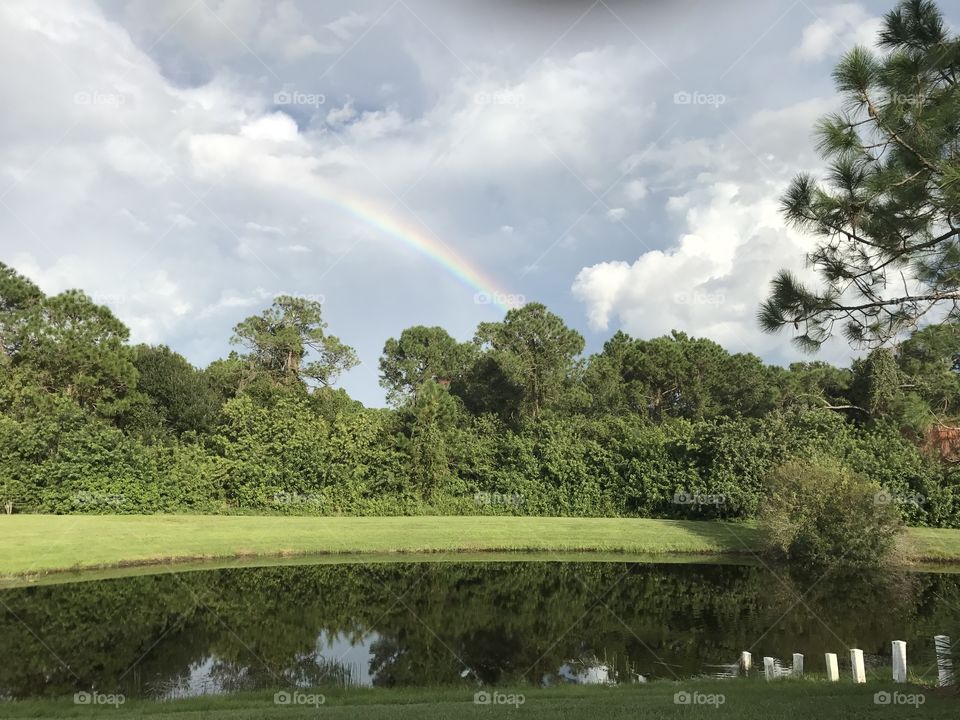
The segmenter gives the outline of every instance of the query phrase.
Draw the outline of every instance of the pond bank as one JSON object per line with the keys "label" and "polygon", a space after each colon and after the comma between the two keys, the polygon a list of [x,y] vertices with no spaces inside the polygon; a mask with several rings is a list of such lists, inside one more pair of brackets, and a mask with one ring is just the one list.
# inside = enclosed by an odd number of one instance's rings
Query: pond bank
{"label": "pond bank", "polygon": [[[192,562],[235,558],[239,559],[319,555],[421,553],[451,554],[501,552],[578,553],[582,552],[651,555],[753,556],[761,547],[760,531],[749,523],[612,518],[486,517],[314,517],[166,515],[134,516],[69,515],[0,515],[0,579],[35,576],[58,572]],[[913,528],[909,529],[907,557],[912,561],[960,562],[960,530]]]}

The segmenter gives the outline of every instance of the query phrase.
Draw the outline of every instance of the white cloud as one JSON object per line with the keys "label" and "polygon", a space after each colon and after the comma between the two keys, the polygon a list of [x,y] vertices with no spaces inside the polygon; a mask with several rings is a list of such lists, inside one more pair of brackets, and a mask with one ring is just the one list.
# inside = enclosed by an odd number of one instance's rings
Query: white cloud
{"label": "white cloud", "polygon": [[646,180],[642,178],[636,178],[625,183],[623,191],[624,196],[629,203],[636,205],[640,201],[647,197],[649,191]]}
{"label": "white cloud", "polygon": [[845,3],[838,5],[813,8],[818,17],[804,29],[800,45],[793,52],[794,56],[805,61],[816,61],[828,57],[836,56],[856,45],[873,46],[882,22],[881,18],[870,14],[861,4]]}
{"label": "white cloud", "polygon": [[283,229],[279,227],[262,225],[252,221],[248,221],[245,225],[248,230],[269,234],[280,235],[286,235]]}
{"label": "white cloud", "polygon": [[295,62],[316,55],[334,55],[342,52],[368,22],[366,16],[352,11],[321,24],[314,22],[291,0],[268,2],[261,0],[219,0],[215,2],[195,2],[191,0],[167,0],[161,4],[149,0],[134,0],[125,6],[125,19],[128,28],[148,44],[167,44],[190,57],[206,61],[223,62],[256,55],[269,61]]}
{"label": "white cloud", "polygon": [[[767,293],[769,280],[784,266],[806,278],[812,277],[802,261],[813,240],[786,226],[779,209],[780,196],[792,172],[817,165],[812,153],[792,149],[785,158],[788,136],[812,125],[828,104],[825,100],[812,100],[782,109],[760,111],[745,119],[740,126],[711,142],[716,152],[702,156],[700,140],[676,143],[650,153],[649,164],[662,164],[662,177],[677,181],[676,159],[688,158],[686,174],[697,178],[685,193],[668,198],[666,209],[674,214],[683,213],[683,230],[676,242],[665,249],[643,252],[634,262],[612,261],[584,266],[571,286],[575,297],[584,304],[591,328],[607,330],[613,325],[639,337],[658,336],[676,328],[715,340],[730,348],[782,353],[786,336],[764,336],[756,321],[757,310]],[[750,138],[750,145],[738,142],[737,138]]]}
{"label": "white cloud", "polygon": [[573,285],[574,295],[584,303],[592,327],[606,330],[612,322],[639,337],[657,336],[677,327],[736,348],[770,345],[761,338],[754,319],[756,311],[767,290],[766,282],[785,261],[796,266],[804,253],[804,240],[785,228],[779,214],[778,199],[774,193],[743,195],[735,184],[721,183],[691,193],[696,204],[687,212],[686,230],[674,248],[648,251],[631,263],[620,261],[599,263],[582,269]]}
{"label": "white cloud", "polygon": [[173,171],[162,156],[145,145],[143,141],[135,137],[127,136],[110,137],[105,143],[104,156],[107,165],[116,171],[144,185],[151,186],[161,184],[173,175]]}
{"label": "white cloud", "polygon": [[349,99],[341,106],[330,110],[326,115],[326,122],[331,125],[336,126],[340,126],[353,119],[356,115],[356,111],[353,105],[353,100]]}

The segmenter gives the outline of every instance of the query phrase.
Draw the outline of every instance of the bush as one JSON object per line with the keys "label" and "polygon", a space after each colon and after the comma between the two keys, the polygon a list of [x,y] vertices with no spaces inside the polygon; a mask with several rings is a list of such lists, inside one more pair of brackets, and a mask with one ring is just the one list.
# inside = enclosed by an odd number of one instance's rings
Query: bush
{"label": "bush", "polygon": [[883,564],[889,560],[894,549],[897,536],[902,531],[902,520],[896,507],[888,501],[879,484],[855,474],[831,457],[816,456],[811,460],[787,460],[766,477],[767,496],[760,512],[761,525],[766,530],[771,551],[791,561],[812,565],[866,566]]}

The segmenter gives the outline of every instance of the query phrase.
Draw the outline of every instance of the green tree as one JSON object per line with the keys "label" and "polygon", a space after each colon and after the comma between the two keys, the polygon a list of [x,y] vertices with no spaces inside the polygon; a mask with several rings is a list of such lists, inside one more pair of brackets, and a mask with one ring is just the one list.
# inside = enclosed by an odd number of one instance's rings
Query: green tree
{"label": "green tree", "polygon": [[245,347],[248,352],[246,358],[255,372],[264,373],[278,384],[285,384],[314,382],[324,386],[332,385],[341,373],[357,365],[359,361],[354,350],[326,331],[327,324],[323,321],[321,303],[309,300],[285,295],[276,298],[271,307],[259,315],[249,317],[235,326],[232,343]]}
{"label": "green tree", "polygon": [[217,395],[221,405],[230,399],[236,396],[243,382],[246,364],[236,351],[230,351],[227,357],[215,360],[208,365],[203,371],[207,384]]}
{"label": "green tree", "polygon": [[816,349],[830,336],[838,323],[849,342],[872,347],[894,338],[936,307],[952,318],[960,317],[960,56],[960,39],[948,36],[939,8],[927,0],[905,0],[885,16],[879,39],[882,56],[858,46],[846,54],[834,70],[834,81],[843,98],[843,109],[822,119],[817,126],[818,148],[829,165],[827,180],[821,184],[808,174],[798,175],[782,199],[783,212],[790,224],[821,238],[807,258],[822,280],[820,289],[807,287],[788,271],[781,271],[772,282],[771,294],[758,314],[762,328],[772,332],[790,325],[801,348]]}
{"label": "green tree", "polygon": [[624,332],[619,331],[605,343],[601,352],[589,357],[583,376],[583,381],[591,399],[591,405],[594,413],[599,415],[632,413],[647,416],[650,410],[646,384],[636,371],[636,356],[638,352],[636,341]]}
{"label": "green tree", "polygon": [[441,327],[414,326],[403,330],[399,339],[391,338],[386,341],[379,365],[381,386],[386,388],[388,401],[396,405],[415,398],[421,385],[431,380],[445,387],[463,375],[473,360],[474,348],[470,343],[459,343]]}
{"label": "green tree", "polygon": [[49,390],[62,392],[85,409],[90,409],[105,417],[115,417],[128,408],[136,399],[137,371],[133,363],[132,349],[126,344],[130,331],[106,307],[95,303],[81,291],[71,290],[29,304],[16,322],[12,345],[15,349],[11,358],[13,362],[35,374],[36,382]]}
{"label": "green tree", "polygon": [[806,409],[823,408],[851,413],[851,417],[866,411],[851,405],[849,398],[851,379],[850,369],[839,368],[823,361],[792,363],[789,368],[780,372],[777,377],[780,407],[787,409]]}
{"label": "green tree", "polygon": [[192,366],[184,357],[165,346],[140,345],[134,348],[134,363],[138,372],[138,387],[155,411],[161,425],[177,434],[191,431],[201,434],[207,433],[212,427],[222,402],[216,390],[212,388],[205,374]]}
{"label": "green tree", "polygon": [[657,421],[670,417],[700,418],[721,415],[759,416],[772,409],[777,394],[776,373],[753,354],[730,354],[718,344],[706,339],[693,338],[675,330],[669,335],[647,341],[633,339],[620,332],[605,345],[602,354],[592,357],[584,380],[596,396],[601,411],[611,412],[624,411],[642,413]]}
{"label": "green tree", "polygon": [[911,414],[908,408],[908,398],[904,390],[907,381],[897,363],[893,352],[887,348],[876,348],[865,358],[855,360],[853,364],[850,396],[853,403],[867,413],[869,418],[875,420],[886,418],[903,421],[907,415]]}
{"label": "green tree", "polygon": [[409,455],[411,474],[423,496],[429,498],[444,484],[450,474],[447,441],[449,430],[456,424],[459,410],[457,400],[435,381],[427,380],[419,388],[415,398],[405,410],[406,440],[405,446]]}
{"label": "green tree", "polygon": [[793,561],[814,566],[862,566],[883,564],[889,560],[902,527],[902,521],[896,507],[888,501],[879,484],[856,475],[832,458],[820,457],[810,460],[789,460],[774,470],[767,478],[768,495],[761,513],[761,521],[773,551]]}
{"label": "green tree", "polygon": [[0,352],[7,358],[15,354],[25,339],[25,325],[31,312],[37,309],[45,296],[36,285],[7,265],[0,263]]}
{"label": "green tree", "polygon": [[560,317],[552,313],[543,304],[531,303],[517,309],[510,309],[502,322],[479,324],[474,341],[483,352],[486,360],[492,363],[496,371],[491,374],[516,389],[519,396],[516,409],[521,415],[535,417],[557,400],[574,365],[574,358],[582,352],[585,340],[578,332],[567,327]]}
{"label": "green tree", "polygon": [[955,426],[960,418],[960,326],[956,322],[940,325],[932,325],[914,333],[897,348],[897,364],[907,380],[906,391],[916,398],[913,404],[925,406],[930,421],[943,425]]}

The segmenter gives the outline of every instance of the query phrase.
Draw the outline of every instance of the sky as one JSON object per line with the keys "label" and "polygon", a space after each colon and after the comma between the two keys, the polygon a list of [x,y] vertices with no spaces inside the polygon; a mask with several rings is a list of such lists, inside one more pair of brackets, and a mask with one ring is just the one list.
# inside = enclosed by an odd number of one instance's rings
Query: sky
{"label": "sky", "polygon": [[[677,329],[780,364],[805,359],[785,335],[765,335],[755,317],[774,272],[788,267],[805,277],[804,254],[814,240],[784,226],[778,200],[792,175],[822,169],[810,134],[817,118],[839,106],[829,74],[842,53],[857,44],[872,45],[882,15],[894,4],[769,1],[637,2],[384,0],[353,2],[293,0],[11,0],[0,7],[0,258],[52,293],[80,287],[126,322],[134,342],[165,343],[201,367],[230,351],[231,327],[284,293],[321,301],[329,331],[357,349],[361,362],[339,384],[368,405],[384,404],[376,367],[385,340],[416,324],[443,326],[461,341],[472,338],[475,327],[524,302],[542,302],[583,334],[592,353],[618,329],[646,339]],[[846,365],[852,351],[841,340],[827,345],[817,358]]]}

